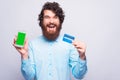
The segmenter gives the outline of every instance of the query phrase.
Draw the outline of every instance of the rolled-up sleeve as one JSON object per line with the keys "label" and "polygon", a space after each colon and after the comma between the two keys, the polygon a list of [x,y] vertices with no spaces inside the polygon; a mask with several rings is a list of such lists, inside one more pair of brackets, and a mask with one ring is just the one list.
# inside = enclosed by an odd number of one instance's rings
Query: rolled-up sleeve
{"label": "rolled-up sleeve", "polygon": [[69,65],[71,68],[73,76],[77,79],[82,79],[86,73],[87,71],[87,60],[84,60],[80,59],[79,54],[76,49],[72,49],[70,52]]}
{"label": "rolled-up sleeve", "polygon": [[26,80],[33,80],[35,76],[35,65],[34,58],[31,46],[30,42],[29,45],[29,58],[25,60],[22,59],[21,62],[21,70],[23,75],[25,79]]}

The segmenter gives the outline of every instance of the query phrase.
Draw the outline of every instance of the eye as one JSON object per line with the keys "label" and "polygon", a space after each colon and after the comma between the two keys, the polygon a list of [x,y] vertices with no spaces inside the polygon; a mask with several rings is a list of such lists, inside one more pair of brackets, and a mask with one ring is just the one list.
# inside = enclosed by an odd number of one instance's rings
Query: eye
{"label": "eye", "polygon": [[58,16],[54,16],[54,19],[58,19]]}
{"label": "eye", "polygon": [[51,17],[47,16],[42,17],[45,19],[49,19]]}

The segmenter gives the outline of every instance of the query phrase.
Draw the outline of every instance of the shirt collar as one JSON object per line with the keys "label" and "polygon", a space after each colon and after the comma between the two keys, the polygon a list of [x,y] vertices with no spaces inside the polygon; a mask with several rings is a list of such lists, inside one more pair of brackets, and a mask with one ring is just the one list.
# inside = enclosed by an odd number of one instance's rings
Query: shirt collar
{"label": "shirt collar", "polygon": [[50,42],[58,42],[62,39],[62,35],[60,33],[56,40],[52,41],[47,40],[42,34],[42,36],[45,41]]}

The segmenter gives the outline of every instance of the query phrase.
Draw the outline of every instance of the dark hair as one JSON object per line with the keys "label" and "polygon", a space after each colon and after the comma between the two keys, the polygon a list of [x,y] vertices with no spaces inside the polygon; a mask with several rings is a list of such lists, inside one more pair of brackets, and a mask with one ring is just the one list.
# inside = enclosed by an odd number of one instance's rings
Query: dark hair
{"label": "dark hair", "polygon": [[62,9],[57,2],[46,2],[43,7],[40,14],[39,15],[38,21],[39,20],[40,21],[39,24],[42,28],[42,26],[43,22],[42,24],[43,20],[44,10],[49,10],[53,11],[56,15],[57,16],[59,17],[60,23],[61,25],[63,23],[65,15],[64,14],[63,10]]}

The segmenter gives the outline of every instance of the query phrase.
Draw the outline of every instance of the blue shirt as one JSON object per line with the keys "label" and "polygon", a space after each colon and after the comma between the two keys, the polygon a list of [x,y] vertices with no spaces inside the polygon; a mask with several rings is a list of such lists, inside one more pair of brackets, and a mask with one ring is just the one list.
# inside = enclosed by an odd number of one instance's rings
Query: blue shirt
{"label": "blue shirt", "polygon": [[39,37],[29,42],[29,58],[25,60],[22,60],[21,68],[22,72],[23,75],[26,80],[71,80],[71,78],[70,71],[74,77],[78,79],[82,79],[84,76],[87,70],[86,60],[81,60],[79,57],[79,53],[78,53],[76,48],[73,45],[66,42],[62,41],[62,37],[64,36],[60,36],[54,41],[49,41],[44,38],[44,36],[39,36]]}

